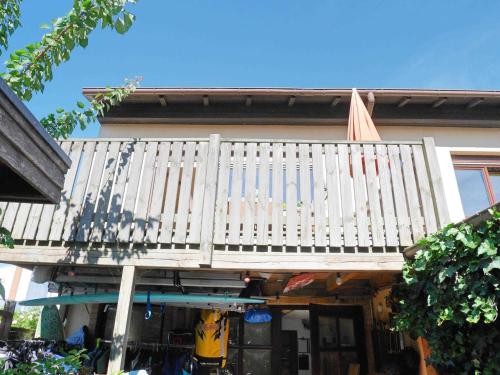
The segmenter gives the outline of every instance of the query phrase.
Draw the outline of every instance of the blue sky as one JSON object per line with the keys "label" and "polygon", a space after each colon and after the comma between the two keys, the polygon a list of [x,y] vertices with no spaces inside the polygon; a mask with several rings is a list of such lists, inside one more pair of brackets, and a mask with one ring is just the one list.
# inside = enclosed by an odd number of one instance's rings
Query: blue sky
{"label": "blue sky", "polygon": [[[119,85],[126,77],[143,76],[142,86],[197,87],[296,87],[445,88],[500,89],[500,2],[487,0],[393,1],[345,1],[205,0],[141,0],[128,8],[137,16],[136,23],[125,36],[108,30],[97,30],[92,34],[87,48],[76,50],[70,61],[55,69],[55,79],[47,85],[45,93],[34,98],[28,105],[38,118],[59,107],[72,108],[77,100],[81,100],[81,87]],[[38,39],[43,33],[39,25],[67,12],[72,0],[24,0],[22,26],[11,40],[12,49]],[[95,124],[85,131],[76,130],[74,136],[96,137],[99,126]]]}

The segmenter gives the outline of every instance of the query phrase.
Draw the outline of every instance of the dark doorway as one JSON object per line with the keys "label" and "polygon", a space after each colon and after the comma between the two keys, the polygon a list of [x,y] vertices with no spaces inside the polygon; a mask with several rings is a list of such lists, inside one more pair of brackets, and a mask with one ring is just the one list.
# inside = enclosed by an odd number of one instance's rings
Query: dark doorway
{"label": "dark doorway", "polygon": [[360,374],[367,374],[366,355],[366,348],[364,339],[363,318],[363,311],[361,306],[335,306],[311,305],[311,338],[312,360],[312,375],[347,375],[350,365],[360,364]]}

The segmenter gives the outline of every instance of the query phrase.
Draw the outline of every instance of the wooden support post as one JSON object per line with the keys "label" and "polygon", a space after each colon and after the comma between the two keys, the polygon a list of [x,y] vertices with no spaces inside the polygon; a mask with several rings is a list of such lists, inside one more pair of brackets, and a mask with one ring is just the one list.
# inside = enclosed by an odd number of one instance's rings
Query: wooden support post
{"label": "wooden support post", "polygon": [[450,217],[448,209],[445,191],[436,150],[434,139],[430,137],[423,137],[423,146],[429,179],[431,183],[431,191],[435,210],[438,221],[438,227],[442,228],[450,223]]}
{"label": "wooden support post", "polygon": [[0,323],[0,340],[8,340],[9,333],[11,328],[14,313],[16,306],[16,301],[7,300],[4,305],[4,309],[0,311],[1,322]]}
{"label": "wooden support post", "polygon": [[109,375],[113,375],[123,370],[124,366],[126,352],[126,348],[128,340],[128,333],[130,324],[135,284],[135,266],[124,266],[122,273],[119,296],[116,313],[114,327],[110,356],[107,374]]}
{"label": "wooden support post", "polygon": [[367,99],[367,110],[371,117],[373,114],[373,112],[375,104],[375,97],[374,93],[370,91],[368,94]]}
{"label": "wooden support post", "polygon": [[200,266],[210,267],[212,262],[213,243],[215,208],[215,204],[217,192],[217,185],[219,166],[219,157],[221,138],[220,134],[211,134],[209,140],[209,147],[206,174],[205,191],[203,201],[202,222],[200,252]]}

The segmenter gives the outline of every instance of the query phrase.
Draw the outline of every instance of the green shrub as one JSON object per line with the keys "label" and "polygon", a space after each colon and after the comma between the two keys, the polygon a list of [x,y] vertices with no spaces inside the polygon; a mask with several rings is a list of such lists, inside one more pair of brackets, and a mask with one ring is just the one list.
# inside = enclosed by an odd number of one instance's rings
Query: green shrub
{"label": "green shrub", "polygon": [[468,224],[451,225],[419,242],[420,249],[414,258],[405,262],[402,278],[392,289],[390,300],[394,315],[393,326],[396,330],[409,332],[414,338],[420,336],[426,338],[432,351],[428,361],[442,374],[500,374],[500,319],[498,319],[498,307],[500,299],[500,211],[490,210],[491,218],[476,226]]}

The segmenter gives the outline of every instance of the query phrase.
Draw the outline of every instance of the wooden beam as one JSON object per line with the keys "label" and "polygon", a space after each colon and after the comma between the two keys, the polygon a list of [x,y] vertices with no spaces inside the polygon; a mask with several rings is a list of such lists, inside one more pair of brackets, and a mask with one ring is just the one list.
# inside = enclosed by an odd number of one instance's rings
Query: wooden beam
{"label": "wooden beam", "polygon": [[331,103],[331,107],[334,107],[338,105],[341,100],[341,97],[339,96],[335,96],[337,97],[334,97]]}
{"label": "wooden beam", "polygon": [[484,98],[477,98],[468,103],[466,107],[468,109],[474,108],[475,107],[484,101]]}
{"label": "wooden beam", "polygon": [[296,97],[294,96],[290,96],[289,100],[288,101],[288,107],[292,107],[294,104],[296,100]]}
{"label": "wooden beam", "polygon": [[159,98],[160,103],[162,107],[166,107],[167,105],[167,101],[165,96],[164,95],[160,95]]}
{"label": "wooden beam", "polygon": [[367,96],[367,109],[370,115],[371,116],[372,116],[375,104],[375,97],[374,93],[370,91]]}
{"label": "wooden beam", "polygon": [[[326,289],[329,293],[333,291],[339,287],[342,286],[349,281],[354,279],[365,278],[369,277],[370,276],[362,273],[355,272],[347,273],[339,273],[335,272],[330,274],[330,275],[326,281]],[[341,281],[339,285],[337,282],[337,276],[339,276]]]}
{"label": "wooden beam", "polygon": [[444,104],[448,99],[445,97],[443,98],[441,98],[435,101],[432,105],[433,108],[437,108]]}
{"label": "wooden beam", "polygon": [[398,108],[402,108],[403,107],[411,101],[411,97],[404,97],[398,102],[397,106]]}
{"label": "wooden beam", "polygon": [[124,370],[124,366],[128,336],[131,318],[131,314],[133,305],[133,298],[135,287],[135,266],[125,266],[123,269],[114,326],[113,336],[107,374],[112,375]]}

